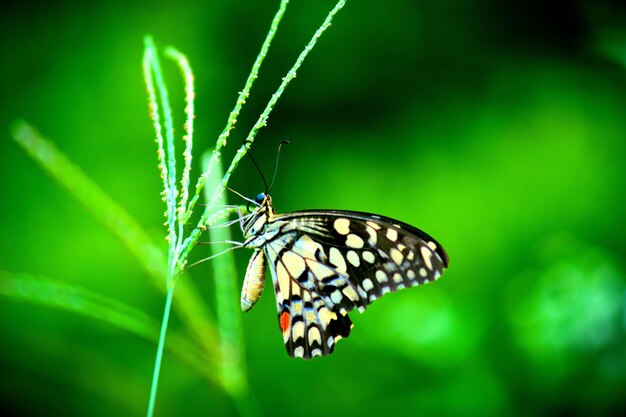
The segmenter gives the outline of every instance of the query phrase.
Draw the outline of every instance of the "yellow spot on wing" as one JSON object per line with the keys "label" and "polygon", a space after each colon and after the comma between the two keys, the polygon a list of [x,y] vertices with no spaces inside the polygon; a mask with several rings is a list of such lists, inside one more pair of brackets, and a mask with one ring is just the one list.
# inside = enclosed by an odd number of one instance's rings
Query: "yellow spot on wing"
{"label": "yellow spot on wing", "polygon": [[337,318],[337,313],[330,311],[328,308],[324,307],[318,311],[318,314],[324,329],[325,329],[328,324],[329,324],[331,320],[336,320]]}
{"label": "yellow spot on wing", "polygon": [[398,265],[400,265],[402,262],[404,258],[402,254],[398,249],[394,248],[393,247],[390,251],[390,255],[393,261]]}
{"label": "yellow spot on wing", "polygon": [[316,327],[311,327],[308,331],[308,340],[309,344],[311,344],[315,342],[319,343],[320,345],[322,344],[321,335],[318,328]]}
{"label": "yellow spot on wing", "polygon": [[433,267],[431,259],[432,256],[432,252],[427,247],[423,246],[421,248],[421,254],[424,260],[425,264],[428,269],[432,269]]}
{"label": "yellow spot on wing", "polygon": [[388,228],[387,231],[386,236],[390,241],[394,242],[397,240],[398,234],[396,230],[391,228]]}
{"label": "yellow spot on wing", "polygon": [[375,261],[375,257],[373,253],[369,251],[363,251],[361,255],[366,262],[371,263],[373,264]]}
{"label": "yellow spot on wing", "polygon": [[346,241],[346,245],[349,247],[358,249],[363,247],[364,243],[363,239],[362,239],[358,236],[354,234],[349,234],[347,237]]}
{"label": "yellow spot on wing", "polygon": [[305,268],[305,263],[303,258],[297,254],[291,251],[286,251],[282,256],[281,260],[288,271],[292,277],[297,278],[304,272]]}
{"label": "yellow spot on wing", "polygon": [[300,321],[299,321],[292,325],[292,337],[294,341],[300,338],[304,337],[304,333],[305,329],[304,326],[304,322]]}
{"label": "yellow spot on wing", "polygon": [[319,280],[335,275],[335,271],[332,269],[324,265],[317,261],[313,260],[307,260],[307,265],[315,277]]}
{"label": "yellow spot on wing", "polygon": [[329,251],[329,260],[332,265],[336,268],[338,272],[346,274],[347,270],[346,263],[344,258],[340,251],[335,247],[331,247]]}
{"label": "yellow spot on wing", "polygon": [[370,226],[366,226],[366,230],[369,236],[369,240],[368,240],[371,246],[373,246],[376,244],[377,240],[377,233],[375,229]]}
{"label": "yellow spot on wing", "polygon": [[376,223],[371,221],[367,221],[366,224],[376,230],[378,230],[382,227]]}
{"label": "yellow spot on wing", "polygon": [[289,275],[283,264],[279,262],[276,267],[276,273],[278,278],[279,286],[281,290],[281,292],[284,291],[288,291],[290,283],[290,280]]}
{"label": "yellow spot on wing", "polygon": [[339,218],[334,221],[334,227],[337,232],[342,235],[346,235],[350,232],[349,228],[350,222],[348,219],[343,218]]}
{"label": "yellow spot on wing", "polygon": [[344,288],[343,288],[342,292],[344,293],[346,297],[347,297],[351,300],[354,301],[358,300],[358,295],[354,289],[352,287],[348,286]]}
{"label": "yellow spot on wing", "polygon": [[355,251],[351,250],[347,252],[347,256],[348,262],[354,266],[354,267],[358,267],[360,265],[360,261],[359,256]]}
{"label": "yellow spot on wing", "polygon": [[381,270],[377,270],[375,274],[375,277],[378,281],[379,282],[383,283],[388,281],[388,279],[387,274],[383,271]]}

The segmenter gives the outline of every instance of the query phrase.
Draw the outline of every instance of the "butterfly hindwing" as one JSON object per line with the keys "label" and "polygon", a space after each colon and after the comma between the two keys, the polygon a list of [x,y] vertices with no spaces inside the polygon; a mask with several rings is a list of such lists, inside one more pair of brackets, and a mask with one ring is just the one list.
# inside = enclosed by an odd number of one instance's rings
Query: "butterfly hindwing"
{"label": "butterfly hindwing", "polygon": [[[277,306],[279,326],[287,351],[290,356],[308,359],[317,356],[324,356],[333,352],[336,342],[349,334],[353,324],[345,312],[332,311],[315,289],[308,289],[298,283],[297,278],[293,273],[294,268],[300,268],[297,263],[305,264],[306,260],[298,255],[292,258],[288,254],[285,258],[284,249],[281,244],[269,244],[266,250],[269,262],[274,264],[276,268],[270,268],[273,280]],[[283,257],[278,256],[283,248]]]}

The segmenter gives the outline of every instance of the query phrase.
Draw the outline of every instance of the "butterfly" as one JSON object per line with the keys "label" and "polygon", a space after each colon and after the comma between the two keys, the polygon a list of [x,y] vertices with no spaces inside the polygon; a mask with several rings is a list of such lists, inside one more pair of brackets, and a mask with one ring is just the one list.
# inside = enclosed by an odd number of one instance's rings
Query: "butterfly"
{"label": "butterfly", "polygon": [[332,353],[338,340],[348,337],[353,326],[348,313],[356,308],[362,313],[369,304],[384,295],[404,288],[435,281],[448,265],[448,257],[441,245],[426,233],[412,226],[390,218],[356,211],[310,210],[276,214],[269,194],[261,193],[252,201],[257,206],[241,222],[244,238],[243,246],[254,250],[247,267],[241,295],[241,309],[249,312],[262,294],[268,264],[271,275],[277,303],[279,327],[289,356],[307,359]]}

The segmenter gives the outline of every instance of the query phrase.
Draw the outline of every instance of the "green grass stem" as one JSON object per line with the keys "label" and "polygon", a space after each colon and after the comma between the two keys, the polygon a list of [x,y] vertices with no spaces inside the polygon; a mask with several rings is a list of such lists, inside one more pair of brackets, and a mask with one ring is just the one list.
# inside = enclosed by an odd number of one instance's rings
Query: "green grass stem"
{"label": "green grass stem", "polygon": [[[242,107],[249,97],[251,89],[255,81],[258,77],[259,70],[269,50],[272,41],[277,31],[279,25],[286,10],[289,0],[281,0],[278,10],[272,20],[269,30],[247,78],[244,87],[239,94],[235,105],[233,109],[230,113],[225,127],[219,136],[209,162],[205,168],[203,173],[199,178],[195,188],[195,194],[190,203],[190,211],[191,211],[201,195],[203,187],[213,168],[214,164],[221,163],[221,151],[222,147],[226,146],[228,137],[235,126]],[[186,243],[191,247],[197,239],[193,239]]]}
{"label": "green grass stem", "polygon": [[157,348],[155,363],[153,370],[153,376],[151,385],[147,415],[149,417],[153,416],[155,403],[162,360],[166,334],[169,322],[169,318],[175,285],[169,285],[167,293],[163,316]]}

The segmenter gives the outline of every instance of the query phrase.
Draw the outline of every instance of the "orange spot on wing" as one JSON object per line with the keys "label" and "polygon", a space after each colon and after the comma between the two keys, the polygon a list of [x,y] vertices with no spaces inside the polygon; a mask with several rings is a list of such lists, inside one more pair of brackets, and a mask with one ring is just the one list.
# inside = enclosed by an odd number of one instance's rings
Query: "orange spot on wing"
{"label": "orange spot on wing", "polygon": [[283,312],[280,317],[279,322],[280,327],[283,333],[284,333],[289,329],[290,323],[290,314],[287,312]]}

